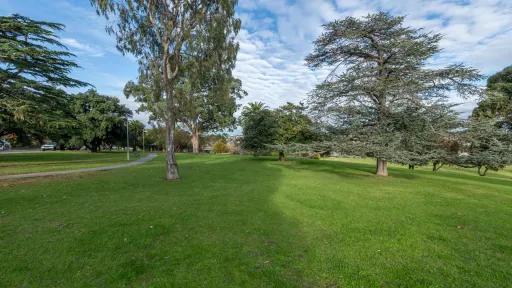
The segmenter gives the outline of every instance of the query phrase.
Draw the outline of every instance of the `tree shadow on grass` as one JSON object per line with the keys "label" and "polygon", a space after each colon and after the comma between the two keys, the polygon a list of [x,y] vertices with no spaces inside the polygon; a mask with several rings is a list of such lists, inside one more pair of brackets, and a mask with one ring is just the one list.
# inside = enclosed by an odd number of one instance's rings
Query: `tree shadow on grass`
{"label": "tree shadow on grass", "polygon": [[136,167],[100,173],[87,179],[45,181],[44,185],[33,183],[10,187],[0,194],[0,210],[11,212],[2,219],[0,230],[0,245],[4,248],[0,254],[0,268],[4,275],[0,280],[0,286],[77,287],[88,285],[102,287],[136,286],[167,287],[281,287],[314,286],[304,278],[304,268],[301,263],[307,249],[303,242],[299,224],[283,215],[271,200],[280,183],[281,170],[265,161],[249,161],[245,158],[207,158],[203,161],[185,161],[180,166],[182,180],[175,182],[164,181],[163,177],[165,170],[163,156],[150,162]]}
{"label": "tree shadow on grass", "polygon": [[[420,169],[410,170],[403,167],[392,166],[388,168],[389,172],[389,178],[403,179],[408,180],[416,180],[420,178],[428,178],[432,180],[437,180],[450,181],[454,183],[459,182],[478,182],[479,184],[512,186],[512,179],[508,179],[501,175],[490,175],[483,177],[476,174],[468,174],[467,171],[443,170],[436,172],[431,171],[425,167],[420,167]],[[274,159],[267,158],[266,161],[274,161],[281,166],[294,170],[307,170],[334,174],[342,177],[381,178],[375,175],[375,165],[370,163],[357,163],[340,160],[335,161],[302,159],[290,159],[290,161],[280,162]]]}
{"label": "tree shadow on grass", "polygon": [[[362,178],[375,177],[375,168],[373,165],[364,163],[358,163],[338,161],[312,160],[306,159],[289,159],[289,161],[281,162],[275,161],[278,165],[294,170],[306,170],[334,174],[340,177],[355,177]],[[391,174],[395,171],[390,171]],[[404,177],[402,174],[400,177]]]}
{"label": "tree shadow on grass", "polygon": [[[320,265],[325,265],[324,271],[331,269],[346,278],[352,287],[382,287],[460,287],[462,282],[475,287],[484,286],[488,283],[496,283],[493,287],[499,287],[505,283],[510,283],[510,277],[507,273],[510,247],[508,237],[512,228],[509,224],[511,186],[505,179],[487,178],[455,171],[435,172],[394,168],[387,179],[374,176],[372,164],[352,163],[332,161],[302,160],[279,162],[274,160],[273,165],[299,172],[310,171],[339,176],[339,185],[333,185],[333,176],[300,173],[309,179],[297,185],[312,184],[316,195],[322,195],[322,200],[306,192],[313,188],[305,188],[300,196],[289,196],[302,205],[301,209],[315,211],[309,215],[321,227],[330,227],[324,230],[318,229],[318,233],[326,233],[318,239],[318,245],[311,249],[316,253],[323,253],[324,257],[333,257]],[[334,243],[344,243],[337,248],[321,243],[330,236]],[[316,217],[322,213],[330,216],[324,218]],[[409,178],[414,181],[402,181]],[[333,232],[341,228],[340,233]],[[367,181],[371,178],[380,180]],[[377,250],[376,256],[371,254]],[[344,269],[336,269],[342,265]],[[430,272],[435,270],[437,275]]]}
{"label": "tree shadow on grass", "polygon": [[512,179],[507,178],[501,175],[495,175],[497,176],[491,174],[486,176],[479,176],[475,170],[473,174],[469,174],[465,171],[461,171],[445,170],[447,169],[436,172],[426,171],[421,171],[422,175],[426,177],[433,178],[442,178],[448,181],[462,181],[466,183],[468,182],[478,182],[479,184],[496,185],[506,186],[508,187],[512,186]]}

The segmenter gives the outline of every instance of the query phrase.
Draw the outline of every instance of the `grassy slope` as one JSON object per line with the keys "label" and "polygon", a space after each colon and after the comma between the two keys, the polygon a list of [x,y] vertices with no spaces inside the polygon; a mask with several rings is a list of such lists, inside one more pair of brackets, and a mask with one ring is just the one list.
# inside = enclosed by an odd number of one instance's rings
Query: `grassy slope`
{"label": "grassy slope", "polygon": [[372,175],[373,165],[360,161],[349,162],[329,161],[290,161],[283,163],[261,159],[227,156],[201,156],[179,155],[183,180],[173,183],[164,181],[163,157],[140,166],[66,179],[48,179],[37,182],[0,187],[0,287],[26,286],[41,287],[378,287],[506,287],[512,283],[512,181],[509,174],[494,174],[484,177],[456,170],[445,170],[435,174],[425,170],[409,171],[402,168],[391,168],[392,177],[378,178]]}
{"label": "grassy slope", "polygon": [[[112,165],[126,162],[126,154],[121,152],[105,152],[97,153],[66,151],[67,152],[55,151],[45,151],[47,152],[23,153],[0,153],[0,175],[20,174],[38,172],[59,171],[73,169],[89,168]],[[130,159],[133,160],[139,157],[139,153],[132,153]]]}

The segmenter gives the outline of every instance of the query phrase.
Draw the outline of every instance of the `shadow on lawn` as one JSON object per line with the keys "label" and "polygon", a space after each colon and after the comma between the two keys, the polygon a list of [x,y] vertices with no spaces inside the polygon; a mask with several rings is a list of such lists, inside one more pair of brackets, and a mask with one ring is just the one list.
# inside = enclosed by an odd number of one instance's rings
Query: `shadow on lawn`
{"label": "shadow on lawn", "polygon": [[[184,202],[178,206],[189,208],[182,220],[189,221],[191,238],[186,245],[194,248],[204,261],[207,254],[207,261],[201,266],[202,276],[195,275],[205,284],[214,279],[210,286],[228,287],[253,286],[259,287],[264,286],[283,287],[312,286],[305,280],[301,264],[306,248],[301,241],[299,224],[284,216],[271,199],[280,184],[281,173],[280,169],[271,165],[266,161],[249,161],[246,157],[216,156],[207,158],[200,162],[195,161],[189,162],[185,160],[181,167],[183,180],[176,184],[176,193],[184,195],[179,199]],[[197,269],[198,261],[188,261],[189,269]],[[201,177],[201,181],[197,181],[197,177]]]}
{"label": "shadow on lawn", "polygon": [[[375,166],[370,164],[339,161],[314,160],[304,159],[289,159],[289,161],[282,162],[274,161],[279,165],[294,170],[306,170],[334,174],[340,177],[353,177],[362,178],[375,177]],[[395,169],[391,168],[389,172],[391,176],[410,179],[414,177],[414,175],[400,173],[396,173]]]}
{"label": "shadow on lawn", "polygon": [[[438,180],[449,181],[454,183],[463,182],[478,182],[479,184],[498,185],[508,186],[512,185],[512,180],[502,175],[488,175],[484,177],[469,173],[470,169],[463,171],[449,170],[445,169],[437,172],[429,171],[431,170],[421,166],[420,169],[411,170],[399,167],[388,167],[390,178],[394,178],[410,180],[415,180],[419,178],[428,178],[432,180]],[[304,170],[315,171],[334,174],[341,177],[358,177],[362,178],[375,177],[375,165],[368,163],[356,163],[344,161],[333,161],[323,160],[323,161],[304,159],[290,159],[290,161],[281,162],[267,157],[266,161],[272,161],[283,167],[295,170]]]}
{"label": "shadow on lawn", "polygon": [[182,180],[170,183],[163,179],[165,168],[162,156],[155,160],[137,167],[102,173],[86,179],[45,181],[44,185],[35,183],[10,187],[0,195],[0,210],[12,212],[3,218],[0,230],[0,245],[4,248],[0,254],[0,269],[4,275],[0,280],[0,286],[9,287],[21,285],[75,287],[87,285],[102,287],[122,286],[231,287],[280,287],[315,286],[306,282],[302,264],[306,249],[301,236],[299,225],[282,214],[271,199],[280,183],[280,169],[271,165],[266,161],[248,161],[244,158],[226,157],[206,157],[202,162],[182,155],[180,170]]}

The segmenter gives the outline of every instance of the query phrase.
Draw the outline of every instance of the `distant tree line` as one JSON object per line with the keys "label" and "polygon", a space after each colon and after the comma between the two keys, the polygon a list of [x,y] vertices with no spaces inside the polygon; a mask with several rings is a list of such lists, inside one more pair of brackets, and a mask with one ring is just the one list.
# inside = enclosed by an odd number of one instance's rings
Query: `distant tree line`
{"label": "distant tree line", "polygon": [[272,150],[278,150],[280,160],[285,160],[285,151],[288,145],[295,143],[300,143],[305,144],[321,140],[321,134],[315,129],[313,120],[306,114],[306,108],[302,103],[294,104],[289,102],[275,109],[270,109],[260,102],[251,102],[243,110],[240,117],[240,123],[243,130],[243,138],[242,147],[247,150],[254,152],[255,155],[265,155],[271,153]]}

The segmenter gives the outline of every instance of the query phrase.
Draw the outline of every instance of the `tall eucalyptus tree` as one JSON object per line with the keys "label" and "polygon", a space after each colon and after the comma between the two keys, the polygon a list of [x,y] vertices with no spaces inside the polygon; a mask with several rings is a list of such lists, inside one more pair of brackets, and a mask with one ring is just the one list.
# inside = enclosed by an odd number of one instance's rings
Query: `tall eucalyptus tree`
{"label": "tall eucalyptus tree", "polygon": [[184,61],[186,65],[186,74],[181,85],[181,94],[179,101],[178,122],[191,132],[191,140],[194,154],[199,152],[199,139],[201,133],[234,127],[236,120],[234,116],[238,106],[236,101],[247,94],[242,88],[242,82],[231,74],[235,66],[238,47],[235,37],[239,29],[239,22],[225,23],[225,15],[220,13],[212,18],[210,25],[204,27],[195,34],[197,38],[188,49]]}
{"label": "tall eucalyptus tree", "polygon": [[[187,61],[188,51],[200,40],[203,32],[214,26],[216,32],[233,27],[232,30],[238,30],[241,22],[234,17],[236,0],[90,0],[99,13],[109,17],[114,16],[116,20],[107,27],[107,31],[116,36],[117,40],[117,48],[124,53],[131,53],[138,59],[140,73],[150,89],[149,93],[141,94],[146,101],[146,108],[155,113],[154,118],[161,119],[165,122],[166,130],[167,171],[166,178],[170,180],[179,178],[178,169],[174,149],[174,132],[178,118],[179,97],[183,94],[184,80],[187,74]],[[225,33],[224,42],[234,35]]]}

